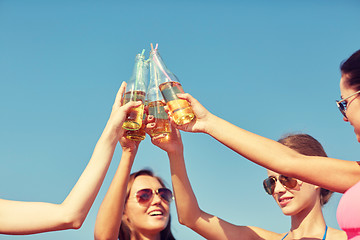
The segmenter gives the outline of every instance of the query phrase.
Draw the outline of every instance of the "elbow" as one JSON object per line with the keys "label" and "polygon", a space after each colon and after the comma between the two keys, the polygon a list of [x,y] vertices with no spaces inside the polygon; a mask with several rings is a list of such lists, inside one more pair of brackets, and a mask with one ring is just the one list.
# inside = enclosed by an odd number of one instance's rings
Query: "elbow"
{"label": "elbow", "polygon": [[74,229],[76,230],[81,228],[84,221],[85,221],[85,217],[79,216],[74,216],[70,217],[68,217],[64,218],[66,219],[64,223],[65,224],[67,229]]}
{"label": "elbow", "polygon": [[94,239],[97,240],[115,240],[118,238],[111,236],[107,235],[104,231],[97,230],[95,227],[94,235]]}
{"label": "elbow", "polygon": [[71,225],[72,227],[72,229],[80,229],[84,221],[85,220],[79,219],[77,219],[73,221]]}
{"label": "elbow", "polygon": [[198,218],[194,215],[190,215],[186,217],[178,215],[178,220],[180,224],[185,226],[189,228],[192,228],[195,224]]}
{"label": "elbow", "polygon": [[182,218],[179,216],[178,218],[178,222],[182,225],[187,226],[186,223],[186,221]]}
{"label": "elbow", "polygon": [[68,211],[63,211],[63,213],[61,217],[62,221],[62,225],[63,224],[65,229],[80,229],[84,222],[87,214],[83,213]]}

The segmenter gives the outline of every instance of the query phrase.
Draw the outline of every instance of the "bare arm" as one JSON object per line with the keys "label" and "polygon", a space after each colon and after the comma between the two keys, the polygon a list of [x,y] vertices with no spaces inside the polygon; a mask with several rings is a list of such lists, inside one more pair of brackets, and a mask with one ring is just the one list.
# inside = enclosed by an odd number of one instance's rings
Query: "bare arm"
{"label": "bare arm", "polygon": [[118,239],[119,231],[123,214],[126,195],[127,186],[132,165],[134,161],[137,151],[139,143],[134,141],[127,140],[124,136],[121,141],[121,145],[123,146],[123,151],[120,163],[111,184],[101,205],[96,219],[94,235],[96,240],[114,240]]}
{"label": "bare arm", "polygon": [[175,199],[179,222],[184,225],[190,228],[207,239],[213,240],[234,239],[238,240],[243,239],[249,240],[252,239],[279,239],[281,235],[276,233],[265,230],[260,228],[243,226],[236,226],[217,217],[202,211],[199,206],[195,195],[192,189],[186,170],[183,153],[183,147],[179,131],[173,127],[170,137],[167,141],[163,141],[159,138],[153,138],[152,142],[167,152],[170,162],[171,175]]}
{"label": "bare arm", "polygon": [[73,228],[74,229],[80,228],[86,217],[93,203],[100,188],[112,158],[118,139],[122,134],[121,127],[127,112],[130,108],[139,105],[134,103],[127,104],[121,107],[121,98],[127,84],[123,83],[118,92],[110,117],[102,134],[95,148],[92,156],[87,166],[71,191],[64,201],[60,204],[55,204],[39,202],[25,202],[5,200],[0,200],[0,234],[31,234],[43,232],[60,230]]}
{"label": "bare arm", "polygon": [[313,157],[302,155],[291,149],[275,141],[255,134],[242,129],[208,112],[198,101],[188,94],[178,95],[190,102],[195,112],[196,120],[185,126],[177,126],[178,129],[191,132],[203,132],[210,135],[228,147],[251,161],[264,167],[288,176],[294,177],[313,184],[321,186],[330,190],[342,193],[344,192],[360,180],[360,168],[356,162],[323,157]]}

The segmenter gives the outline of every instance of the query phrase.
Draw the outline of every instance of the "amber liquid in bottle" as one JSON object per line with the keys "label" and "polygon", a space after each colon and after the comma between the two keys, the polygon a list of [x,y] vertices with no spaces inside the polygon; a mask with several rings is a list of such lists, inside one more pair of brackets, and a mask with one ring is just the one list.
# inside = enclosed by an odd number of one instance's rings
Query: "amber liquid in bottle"
{"label": "amber liquid in bottle", "polygon": [[142,124],[141,128],[138,130],[126,130],[125,133],[125,137],[128,139],[136,141],[141,141],[145,139],[146,135],[145,128],[145,124]]}
{"label": "amber liquid in bottle", "polygon": [[149,103],[149,115],[153,115],[155,120],[156,126],[150,130],[150,134],[152,137],[157,136],[161,134],[163,134],[163,136],[167,136],[171,131],[170,124],[167,113],[165,112],[164,108],[165,104],[161,101],[154,101]]}
{"label": "amber liquid in bottle", "polygon": [[167,106],[169,109],[171,115],[176,124],[181,125],[187,124],[187,123],[191,122],[195,115],[194,114],[191,107],[187,101],[183,99],[179,99],[176,94],[180,93],[184,93],[183,89],[180,83],[178,82],[166,82],[159,85],[159,88],[166,102]]}
{"label": "amber liquid in bottle", "polygon": [[[144,104],[141,104],[141,105],[135,108],[133,108],[129,111],[126,119],[124,123],[123,124],[123,128],[127,130],[138,130],[141,128],[144,111]],[[125,93],[124,98],[124,104],[125,104],[131,101],[140,101],[145,102],[145,92],[141,91],[135,91],[133,92],[129,92]]]}

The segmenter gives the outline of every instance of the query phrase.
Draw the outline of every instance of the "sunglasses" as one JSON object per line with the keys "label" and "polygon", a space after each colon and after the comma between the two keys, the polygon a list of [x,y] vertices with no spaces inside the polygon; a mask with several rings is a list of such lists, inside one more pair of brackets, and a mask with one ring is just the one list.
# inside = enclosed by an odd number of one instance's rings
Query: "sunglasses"
{"label": "sunglasses", "polygon": [[[273,176],[270,176],[263,181],[263,186],[266,192],[270,195],[272,195],[274,192],[276,184],[277,178]],[[296,179],[291,177],[288,177],[283,175],[279,175],[278,181],[285,187],[291,189],[295,188],[296,187],[298,183]]]}
{"label": "sunglasses", "polygon": [[360,91],[358,91],[354,93],[349,96],[338,101],[336,101],[336,103],[338,107],[338,108],[345,118],[347,118],[346,113],[348,103],[345,101],[351,97],[356,95],[360,93]]}
{"label": "sunglasses", "polygon": [[167,188],[160,188],[156,190],[151,189],[149,188],[145,188],[147,189],[142,189],[136,192],[135,196],[137,200],[138,203],[142,204],[146,204],[150,202],[153,199],[154,195],[155,194],[159,196],[162,200],[168,203],[169,203],[173,200],[173,196],[172,191]]}

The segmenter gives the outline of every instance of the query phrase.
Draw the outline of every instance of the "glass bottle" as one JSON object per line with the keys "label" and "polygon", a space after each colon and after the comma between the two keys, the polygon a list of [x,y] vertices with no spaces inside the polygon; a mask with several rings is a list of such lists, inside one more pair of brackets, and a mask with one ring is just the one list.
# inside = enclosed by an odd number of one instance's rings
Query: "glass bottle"
{"label": "glass bottle", "polygon": [[171,116],[176,124],[181,125],[191,122],[195,115],[194,114],[190,105],[186,100],[178,98],[176,94],[180,93],[184,93],[182,86],[176,76],[167,68],[158,51],[157,47],[151,51],[150,56],[150,62],[154,67],[154,72],[156,72],[158,81],[157,84],[165,101],[171,115]]}
{"label": "glass bottle", "polygon": [[125,104],[131,101],[142,101],[143,104],[137,107],[130,110],[124,123],[123,124],[123,128],[127,130],[138,130],[141,128],[143,119],[144,111],[144,107],[146,91],[146,87],[148,74],[148,68],[149,66],[148,61],[145,60],[144,53],[144,49],[141,54],[137,54],[135,58],[135,64],[132,76],[127,83],[123,104]]}
{"label": "glass bottle", "polygon": [[[125,133],[125,137],[128,139],[136,141],[141,141],[145,139],[146,138],[146,134],[145,130],[146,124],[144,124],[145,121],[147,116],[146,111],[144,111],[143,118],[142,126],[137,130],[126,130]],[[147,106],[147,102],[145,102],[145,109]]]}
{"label": "glass bottle", "polygon": [[159,73],[156,68],[155,62],[150,60],[150,81],[149,86],[147,90],[147,94],[146,99],[148,103],[148,109],[149,115],[153,115],[156,126],[150,129],[149,133],[152,137],[157,136],[162,134],[164,137],[168,136],[171,131],[170,122],[168,118],[168,114],[164,110],[165,103],[162,95],[159,88],[160,79]]}

